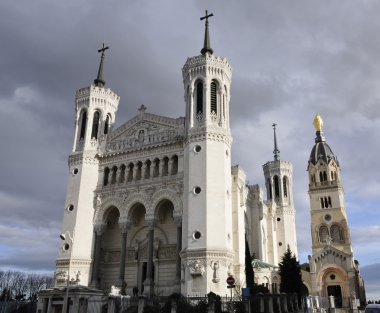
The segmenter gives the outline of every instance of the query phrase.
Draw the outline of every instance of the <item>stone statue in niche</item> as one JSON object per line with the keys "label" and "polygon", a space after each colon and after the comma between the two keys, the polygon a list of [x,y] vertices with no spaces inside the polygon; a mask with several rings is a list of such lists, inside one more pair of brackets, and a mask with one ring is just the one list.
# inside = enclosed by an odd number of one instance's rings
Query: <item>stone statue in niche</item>
{"label": "stone statue in niche", "polygon": [[211,265],[211,266],[213,270],[213,281],[214,283],[218,283],[220,281],[219,274],[219,262],[213,262],[212,260]]}
{"label": "stone statue in niche", "polygon": [[144,141],[144,130],[140,130],[138,136],[138,141],[139,143],[143,143]]}

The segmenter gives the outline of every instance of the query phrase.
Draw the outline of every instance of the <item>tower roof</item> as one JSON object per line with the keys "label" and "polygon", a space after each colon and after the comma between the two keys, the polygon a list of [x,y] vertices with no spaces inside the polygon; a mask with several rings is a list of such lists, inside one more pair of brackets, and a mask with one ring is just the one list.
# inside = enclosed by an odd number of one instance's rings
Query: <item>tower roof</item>
{"label": "tower roof", "polygon": [[105,86],[105,82],[103,78],[103,67],[105,51],[106,50],[110,48],[107,45],[106,47],[104,43],[103,44],[102,48],[98,50],[99,54],[101,51],[101,58],[97,77],[94,81],[95,86],[99,87],[103,87]]}
{"label": "tower roof", "polygon": [[205,12],[206,12],[205,16],[200,18],[200,20],[206,19],[205,20],[205,28],[204,41],[204,45],[201,51],[201,54],[204,55],[208,52],[208,53],[213,54],[213,49],[211,48],[210,41],[209,31],[208,24],[208,18],[214,16],[213,13],[208,14],[208,13],[207,9]]}
{"label": "tower roof", "polygon": [[334,159],[337,164],[339,164],[338,163],[337,159],[332,150],[325,140],[322,129],[323,127],[323,123],[322,119],[319,115],[318,113],[317,113],[314,119],[313,123],[315,127],[316,131],[315,145],[313,147],[310,155],[309,162],[310,162],[314,165],[321,159],[325,161],[327,163]]}

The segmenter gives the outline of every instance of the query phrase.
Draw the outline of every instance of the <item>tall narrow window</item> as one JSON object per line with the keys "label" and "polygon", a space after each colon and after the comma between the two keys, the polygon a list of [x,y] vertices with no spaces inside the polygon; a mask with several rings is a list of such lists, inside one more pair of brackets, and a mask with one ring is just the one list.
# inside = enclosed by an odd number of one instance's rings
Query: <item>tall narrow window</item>
{"label": "tall narrow window", "polygon": [[327,174],[324,170],[323,175],[323,181],[327,181]]}
{"label": "tall narrow window", "polygon": [[100,114],[97,110],[94,114],[93,119],[92,129],[91,138],[95,138],[96,140],[98,137],[98,132],[99,126]]}
{"label": "tall narrow window", "polygon": [[131,162],[128,166],[127,182],[131,182],[133,180],[133,176],[134,164],[132,163]]}
{"label": "tall narrow window", "polygon": [[324,205],[324,199],[322,198],[320,198],[321,206],[322,209],[325,208]]}
{"label": "tall narrow window", "polygon": [[268,190],[267,194],[268,196],[268,200],[271,200],[272,198],[272,187],[270,178],[268,178],[267,183],[267,189],[268,187],[267,191]]}
{"label": "tall narrow window", "polygon": [[217,113],[217,86],[215,81],[214,80],[211,82],[210,91],[210,97],[211,113]]}
{"label": "tall narrow window", "polygon": [[109,125],[110,123],[110,117],[111,116],[107,115],[104,126],[104,135],[108,134]]}
{"label": "tall narrow window", "polygon": [[119,183],[123,183],[125,180],[125,175],[126,167],[123,163],[120,168],[120,172]]}
{"label": "tall narrow window", "polygon": [[117,171],[118,169],[115,165],[112,169],[111,180],[111,184],[115,184],[116,182]]}
{"label": "tall narrow window", "polygon": [[287,197],[288,196],[287,187],[287,178],[285,175],[283,178],[283,189],[284,197]]}
{"label": "tall narrow window", "polygon": [[87,120],[87,113],[88,112],[84,111],[82,113],[81,123],[80,138],[80,139],[84,139],[85,135]]}
{"label": "tall narrow window", "polygon": [[106,186],[108,185],[109,179],[110,170],[107,166],[104,170],[104,176],[103,185]]}
{"label": "tall narrow window", "polygon": [[275,196],[276,198],[280,196],[279,183],[279,179],[277,175],[275,177],[274,175],[274,180]]}
{"label": "tall narrow window", "polygon": [[198,81],[196,89],[196,114],[204,112],[203,111],[203,83]]}
{"label": "tall narrow window", "polygon": [[331,198],[329,195],[328,200],[328,204],[331,209],[332,206]]}
{"label": "tall narrow window", "polygon": [[321,182],[323,182],[323,176],[322,172],[319,172],[320,183]]}
{"label": "tall narrow window", "polygon": [[172,158],[172,165],[171,174],[174,175],[178,173],[178,156],[176,155],[175,154]]}

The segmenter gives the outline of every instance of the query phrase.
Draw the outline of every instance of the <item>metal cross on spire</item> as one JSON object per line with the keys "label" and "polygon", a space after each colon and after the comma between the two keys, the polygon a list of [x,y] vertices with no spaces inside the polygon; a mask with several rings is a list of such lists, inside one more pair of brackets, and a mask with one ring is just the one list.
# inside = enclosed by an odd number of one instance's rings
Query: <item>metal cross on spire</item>
{"label": "metal cross on spire", "polygon": [[208,13],[207,9],[205,12],[205,16],[200,18],[201,21],[205,19],[205,30],[204,41],[204,45],[201,51],[201,54],[204,55],[208,52],[211,54],[213,54],[213,49],[211,48],[210,41],[208,25],[208,18],[214,16],[213,13],[208,14]]}
{"label": "metal cross on spire", "polygon": [[274,148],[273,152],[274,156],[274,160],[277,161],[280,159],[280,150],[278,148],[277,143],[276,132],[276,128],[277,124],[273,123],[272,128],[273,126],[274,136]]}
{"label": "metal cross on spire", "polygon": [[104,79],[103,78],[103,65],[105,53],[105,51],[110,48],[103,43],[102,48],[98,50],[98,53],[101,53],[101,58],[98,73],[97,78],[94,80],[95,86],[100,87],[104,87],[105,83]]}

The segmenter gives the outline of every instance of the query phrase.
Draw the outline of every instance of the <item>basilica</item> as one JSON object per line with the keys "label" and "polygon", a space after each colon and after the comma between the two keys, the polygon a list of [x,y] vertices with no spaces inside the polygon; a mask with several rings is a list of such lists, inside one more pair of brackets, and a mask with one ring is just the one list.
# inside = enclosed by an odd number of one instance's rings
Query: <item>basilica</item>
{"label": "basilica", "polygon": [[[74,282],[84,288],[108,292],[117,287],[121,294],[163,295],[179,292],[185,295],[204,295],[210,292],[224,295],[228,293],[226,278],[232,275],[241,288],[245,286],[245,241],[259,263],[272,270],[254,272],[257,283],[266,285],[271,292],[279,292],[279,275],[275,270],[288,246],[297,257],[297,246],[291,163],[280,159],[274,123],[274,157],[263,165],[264,188],[247,184],[247,178],[242,166],[231,164],[231,148],[232,138],[229,109],[232,73],[231,66],[226,58],[215,55],[210,43],[208,19],[212,16],[206,13],[204,43],[199,55],[187,58],[182,69],[184,100],[184,117],[175,118],[153,114],[143,105],[136,111],[136,116],[118,127],[114,128],[120,97],[105,85],[104,72],[106,46],[99,50],[101,58],[97,77],[92,85],[78,90],[75,96],[75,123],[73,147],[68,159],[68,184],[63,216],[62,240],[56,264],[55,285],[58,289]],[[313,243],[313,255],[310,260],[311,269],[305,282],[310,293],[327,294],[330,290],[324,277],[332,277],[327,268],[330,261],[336,258],[340,261],[335,272],[344,292],[355,287],[345,281],[354,274],[352,254],[340,180],[339,164],[325,142],[320,129],[318,140],[309,161],[310,189]]]}

